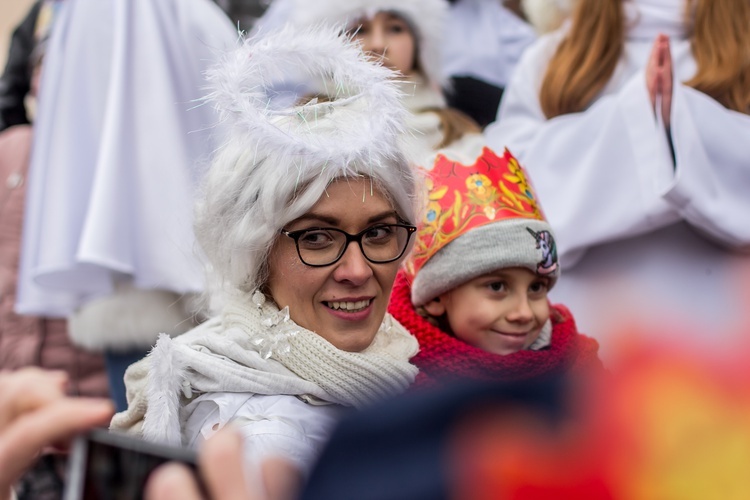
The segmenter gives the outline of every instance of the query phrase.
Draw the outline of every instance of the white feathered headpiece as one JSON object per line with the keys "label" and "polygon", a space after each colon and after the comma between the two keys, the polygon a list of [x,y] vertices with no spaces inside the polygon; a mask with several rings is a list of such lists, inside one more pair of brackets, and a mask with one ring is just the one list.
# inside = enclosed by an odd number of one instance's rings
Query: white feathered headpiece
{"label": "white feathered headpiece", "polygon": [[[204,192],[196,212],[196,235],[213,268],[213,272],[232,288],[250,292],[264,283],[267,256],[282,227],[304,214],[318,201],[331,181],[337,178],[367,176],[393,204],[400,216],[412,223],[415,219],[416,180],[413,168],[398,148],[398,138],[404,131],[405,111],[391,70],[368,60],[356,43],[342,33],[341,27],[313,26],[298,30],[289,26],[270,35],[247,40],[206,74],[211,92],[206,98],[232,126],[233,134],[217,153],[204,181]],[[273,106],[269,95],[275,82],[291,72],[302,73],[327,83],[326,102],[313,101],[279,110]]]}
{"label": "white feathered headpiece", "polygon": [[380,11],[393,12],[406,20],[416,31],[416,39],[418,50],[418,61],[429,84],[438,87],[445,87],[447,80],[442,72],[442,51],[441,46],[444,33],[444,23],[447,18],[448,4],[447,0],[292,0],[291,19],[292,23],[298,26],[307,26],[322,23],[329,23],[340,26],[348,26],[364,16],[371,16]]}

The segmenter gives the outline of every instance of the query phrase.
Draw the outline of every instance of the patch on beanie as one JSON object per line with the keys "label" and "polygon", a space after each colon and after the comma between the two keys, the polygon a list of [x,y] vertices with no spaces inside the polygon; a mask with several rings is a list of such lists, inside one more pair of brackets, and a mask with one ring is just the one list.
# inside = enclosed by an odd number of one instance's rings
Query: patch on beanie
{"label": "patch on beanie", "polygon": [[549,275],[554,273],[558,268],[558,260],[556,244],[554,238],[550,232],[545,230],[536,232],[527,226],[526,229],[534,238],[536,242],[536,248],[541,250],[542,258],[537,264],[536,272],[541,275]]}

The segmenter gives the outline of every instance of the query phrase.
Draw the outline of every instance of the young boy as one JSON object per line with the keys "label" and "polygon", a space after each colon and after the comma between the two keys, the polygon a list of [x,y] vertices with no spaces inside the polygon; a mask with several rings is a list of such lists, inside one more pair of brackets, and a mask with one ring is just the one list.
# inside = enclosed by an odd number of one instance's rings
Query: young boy
{"label": "young boy", "polygon": [[429,205],[419,230],[412,257],[396,281],[389,308],[390,313],[418,339],[421,351],[412,360],[420,369],[417,385],[448,378],[466,378],[492,380],[529,378],[567,370],[574,366],[600,367],[597,341],[578,334],[572,315],[563,305],[550,305],[547,295],[560,274],[554,237],[523,169],[506,148],[501,158],[485,146],[469,161],[454,161],[461,153],[447,151],[438,155],[427,181]]}

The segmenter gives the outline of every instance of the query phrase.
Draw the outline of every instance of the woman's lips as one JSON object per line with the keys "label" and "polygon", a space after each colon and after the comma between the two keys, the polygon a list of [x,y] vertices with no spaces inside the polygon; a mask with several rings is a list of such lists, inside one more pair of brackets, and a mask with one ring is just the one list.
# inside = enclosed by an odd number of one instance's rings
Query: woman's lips
{"label": "woman's lips", "polygon": [[334,301],[324,301],[323,303],[328,311],[335,317],[349,321],[360,321],[366,319],[373,310],[374,298],[357,298],[355,299],[346,299]]}

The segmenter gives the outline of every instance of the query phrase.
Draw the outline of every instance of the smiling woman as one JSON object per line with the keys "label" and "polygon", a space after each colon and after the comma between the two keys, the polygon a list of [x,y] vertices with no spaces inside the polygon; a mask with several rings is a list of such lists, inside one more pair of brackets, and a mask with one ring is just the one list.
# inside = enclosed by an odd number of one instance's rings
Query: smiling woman
{"label": "smiling woman", "polygon": [[[149,357],[130,367],[126,375],[130,407],[113,418],[112,427],[143,435],[148,440],[195,446],[229,423],[239,427],[245,438],[245,454],[250,472],[259,473],[259,462],[269,455],[281,455],[304,474],[342,413],[406,390],[418,372],[408,361],[417,351],[417,341],[386,312],[394,280],[415,231],[417,176],[396,144],[404,113],[389,69],[369,62],[359,48],[336,29],[286,30],[265,38],[249,40],[208,75],[213,91],[209,99],[235,128],[208,172],[196,219],[196,233],[222,295],[223,308],[216,318],[174,340],[162,335]],[[341,90],[337,99],[278,110],[268,106],[264,83],[290,65],[314,75],[327,75]]]}
{"label": "smiling woman", "polygon": [[[414,226],[394,224],[399,220],[388,200],[377,190],[367,196],[370,183],[366,178],[350,180],[337,179],[327,188],[327,196],[322,197],[305,216],[288,225],[295,230],[284,234],[296,239],[296,248],[293,240],[284,238],[277,240],[269,260],[268,290],[279,307],[289,307],[293,320],[316,332],[339,349],[351,352],[360,352],[372,343],[385,314],[392,285],[400,263],[398,259],[404,254]],[[344,231],[358,232],[355,237]],[[358,237],[358,246],[350,244]]]}

